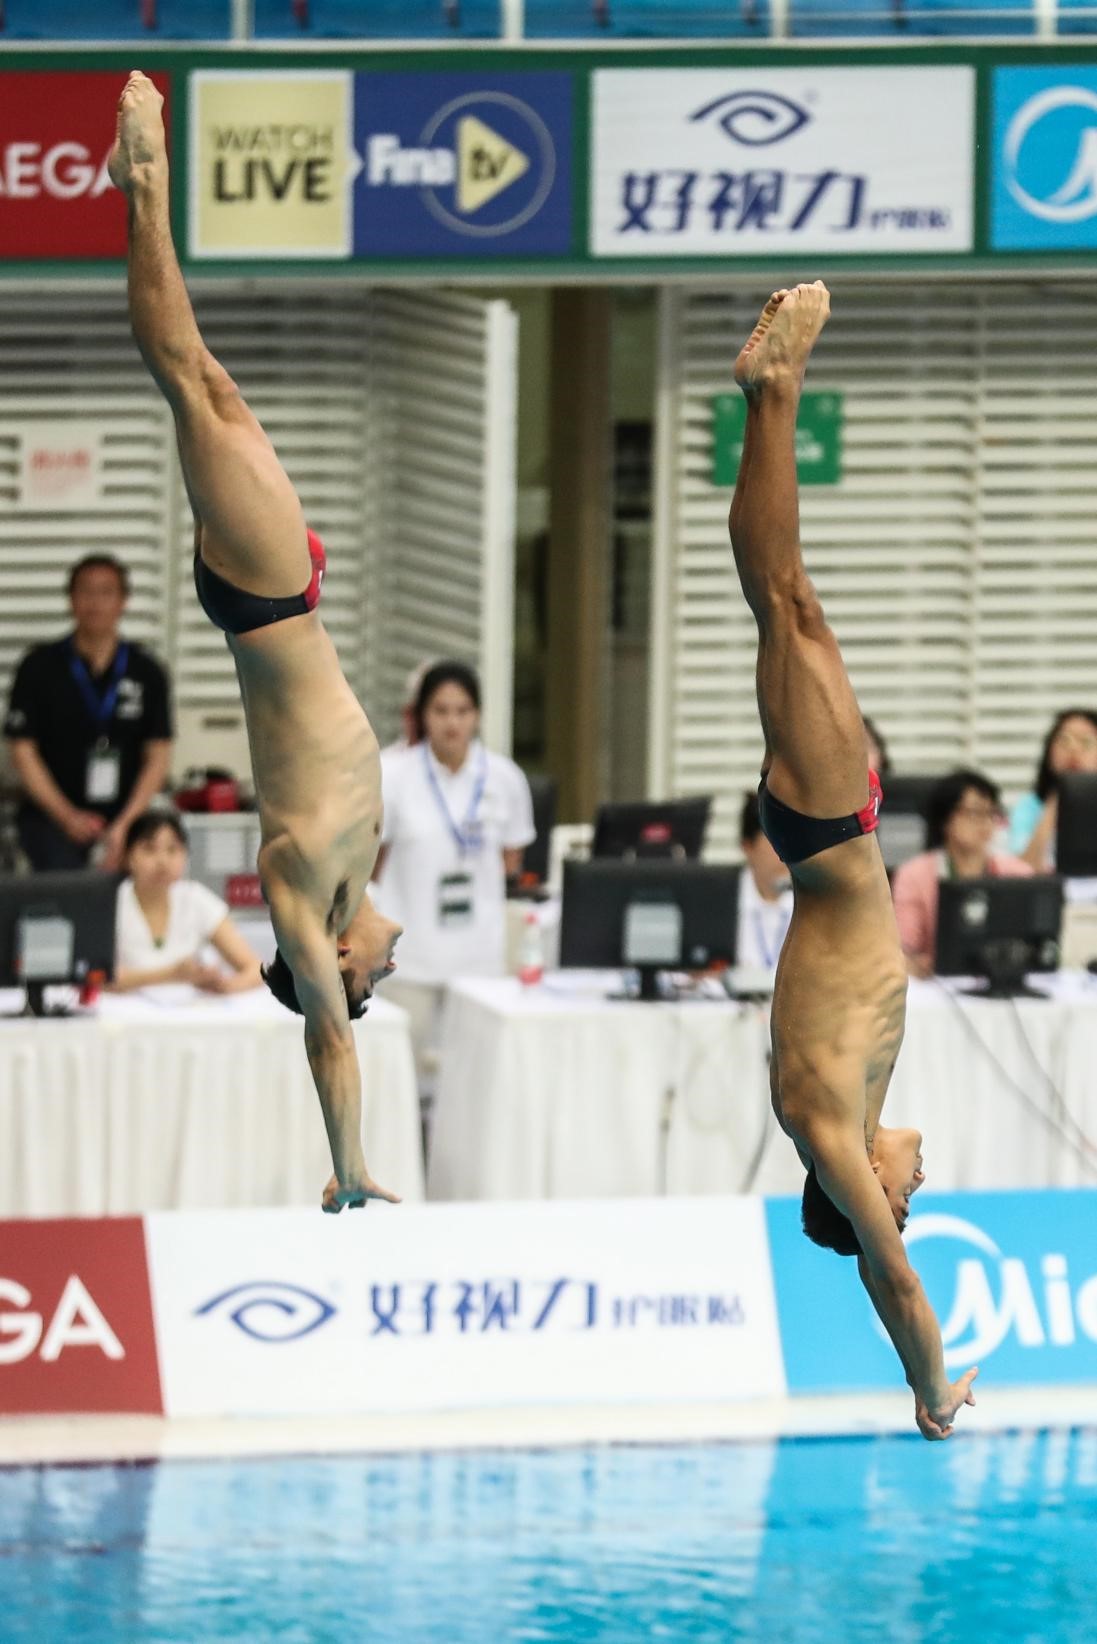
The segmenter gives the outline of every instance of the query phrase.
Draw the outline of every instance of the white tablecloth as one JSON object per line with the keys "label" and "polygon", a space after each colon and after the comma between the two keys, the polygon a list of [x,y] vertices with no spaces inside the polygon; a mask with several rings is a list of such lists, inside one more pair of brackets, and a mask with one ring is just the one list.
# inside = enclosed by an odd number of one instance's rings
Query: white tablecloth
{"label": "white tablecloth", "polygon": [[[323,1121],[304,1053],[301,1023],[264,992],[218,999],[175,988],[102,1000],[97,1015],[63,1020],[0,1020],[0,1216],[129,1214],[162,1209],[317,1204],[332,1168]],[[423,1198],[420,1120],[405,1013],[377,998],[364,1019],[354,1024],[363,1081],[363,1137],[367,1163],[376,1180],[408,1199]]]}
{"label": "white tablecloth", "polygon": [[[462,982],[449,990],[428,1174],[428,1196],[442,1199],[611,1196],[661,1193],[800,1192],[804,1175],[791,1142],[779,1131],[769,1106],[767,1012],[762,1006],[720,1001],[649,1004],[611,1001],[551,976],[541,988],[524,989],[515,980]],[[1097,1147],[1097,986],[1092,978],[1062,977],[1051,1001],[976,1001],[951,995],[939,984],[912,984],[906,1037],[885,1106],[883,1122],[922,1129],[928,1182],[937,1190],[1092,1185],[1097,1181],[1097,1151],[1087,1152],[1075,1126]]]}

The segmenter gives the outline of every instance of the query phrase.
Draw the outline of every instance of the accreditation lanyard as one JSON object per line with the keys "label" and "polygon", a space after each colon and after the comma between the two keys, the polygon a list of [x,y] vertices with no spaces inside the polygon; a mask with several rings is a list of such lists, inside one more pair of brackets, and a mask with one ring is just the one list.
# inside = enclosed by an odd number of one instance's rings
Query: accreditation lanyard
{"label": "accreditation lanyard", "polygon": [[125,642],[119,645],[111,668],[107,689],[102,696],[96,691],[85,663],[69,640],[69,664],[71,673],[98,734],[98,746],[104,750],[108,744],[106,729],[114,713],[121,681],[125,674],[129,658],[129,646]]}
{"label": "accreditation lanyard", "polygon": [[483,842],[482,829],[478,821],[478,814],[485,790],[488,771],[487,751],[481,747],[479,767],[469,805],[464,819],[460,825],[454,819],[439,783],[429,751],[428,745],[425,741],[422,745],[424,763],[429,785],[441,813],[462,857],[480,850]]}

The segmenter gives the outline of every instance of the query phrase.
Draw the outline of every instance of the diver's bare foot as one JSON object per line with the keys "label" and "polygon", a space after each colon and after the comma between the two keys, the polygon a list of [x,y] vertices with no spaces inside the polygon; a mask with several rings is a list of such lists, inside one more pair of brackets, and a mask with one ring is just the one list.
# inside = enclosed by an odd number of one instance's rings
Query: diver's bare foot
{"label": "diver's bare foot", "polygon": [[166,162],[166,148],[162,114],[163,96],[141,71],[132,71],[119,99],[115,141],[108,159],[108,172],[113,183],[125,193],[131,193],[139,172],[152,170]]}
{"label": "diver's bare foot", "polygon": [[775,292],[765,307],[753,332],[736,360],[734,375],[736,381],[748,395],[760,392],[762,388],[783,384],[798,390],[812,349],[829,315],[829,292],[820,280],[810,284],[801,284],[792,289]]}

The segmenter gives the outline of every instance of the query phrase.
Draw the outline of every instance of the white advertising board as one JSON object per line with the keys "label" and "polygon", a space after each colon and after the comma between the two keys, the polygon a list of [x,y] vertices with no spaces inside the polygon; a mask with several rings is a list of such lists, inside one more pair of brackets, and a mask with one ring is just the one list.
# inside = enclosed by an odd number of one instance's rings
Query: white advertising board
{"label": "white advertising board", "polygon": [[312,1210],[177,1213],[149,1216],[146,1222],[165,1411],[170,1415],[293,1414],[453,1409],[531,1403],[720,1400],[781,1395],[785,1390],[763,1200],[724,1199],[411,1206],[326,1217]]}
{"label": "white advertising board", "polygon": [[830,255],[969,251],[972,247],[975,74],[970,66],[828,68],[807,63],[801,68],[603,69],[592,75],[591,250],[596,257],[762,256],[798,251]]}

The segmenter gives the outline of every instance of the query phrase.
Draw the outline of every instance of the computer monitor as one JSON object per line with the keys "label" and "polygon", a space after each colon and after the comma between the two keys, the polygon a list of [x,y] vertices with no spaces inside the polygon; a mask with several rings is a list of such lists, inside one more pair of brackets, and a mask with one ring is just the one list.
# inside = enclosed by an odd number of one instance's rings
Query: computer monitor
{"label": "computer monitor", "polygon": [[1097,878],[1097,775],[1074,773],[1062,776],[1059,781],[1056,847],[1056,866],[1060,874],[1075,878]]}
{"label": "computer monitor", "polygon": [[1057,874],[944,880],[939,885],[935,970],[939,976],[974,976],[986,978],[986,985],[974,991],[986,997],[1045,996],[1026,987],[1024,979],[1028,972],[1054,972],[1059,965],[1064,893],[1063,880]]}
{"label": "computer monitor", "polygon": [[603,804],[597,812],[591,855],[597,858],[700,858],[712,805],[712,795],[661,801]]}
{"label": "computer monitor", "polygon": [[558,785],[554,777],[536,775],[528,778],[532,801],[534,823],[536,834],[535,840],[524,849],[521,877],[522,881],[543,885],[549,876],[551,841],[556,819]]}
{"label": "computer monitor", "polygon": [[681,860],[639,861],[593,860],[587,862],[565,861],[559,964],[565,968],[637,969],[641,977],[640,998],[656,999],[658,972],[670,970],[702,970],[715,963],[730,964],[734,957],[737,923],[739,872],[735,866],[703,864]]}
{"label": "computer monitor", "polygon": [[30,1014],[44,1014],[44,987],[53,984],[85,984],[95,972],[110,980],[114,972],[117,876],[95,871],[72,871],[19,876],[0,876],[0,987],[24,987]]}
{"label": "computer monitor", "polygon": [[878,838],[885,866],[889,873],[926,849],[926,811],[930,794],[941,779],[941,775],[902,775],[894,774],[883,780],[884,796],[878,823]]}

